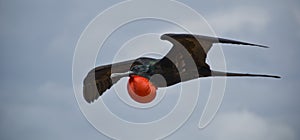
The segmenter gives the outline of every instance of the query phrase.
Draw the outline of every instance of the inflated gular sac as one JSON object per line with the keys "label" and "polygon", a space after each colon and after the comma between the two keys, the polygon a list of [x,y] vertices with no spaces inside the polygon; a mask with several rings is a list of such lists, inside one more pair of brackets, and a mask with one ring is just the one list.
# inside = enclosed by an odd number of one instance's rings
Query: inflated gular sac
{"label": "inflated gular sac", "polygon": [[128,92],[131,98],[136,101],[140,103],[148,103],[154,100],[156,96],[156,93],[157,87],[156,87],[146,78],[141,76],[135,75],[131,75],[127,85]]}

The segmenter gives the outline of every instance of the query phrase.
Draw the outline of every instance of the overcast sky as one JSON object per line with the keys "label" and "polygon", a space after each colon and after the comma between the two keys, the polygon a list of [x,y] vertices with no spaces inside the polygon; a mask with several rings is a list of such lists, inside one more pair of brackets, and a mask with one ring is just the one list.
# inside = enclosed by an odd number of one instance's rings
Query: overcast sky
{"label": "overcast sky", "polygon": [[[203,1],[179,0],[199,13],[210,23],[217,36],[261,44],[268,45],[269,49],[224,46],[223,50],[225,57],[228,71],[262,73],[280,75],[282,79],[254,78],[228,78],[225,93],[221,107],[212,123],[204,129],[198,129],[198,123],[203,108],[197,106],[192,115],[184,125],[174,133],[165,139],[192,139],[231,140],[249,139],[292,140],[300,139],[300,113],[299,104],[300,76],[296,73],[300,71],[299,55],[300,49],[300,2],[296,0],[281,1],[277,0],[242,0],[237,3],[233,0],[219,0]],[[103,1],[91,0],[85,1],[51,0],[29,0],[25,1],[17,0],[0,0],[0,43],[1,49],[0,62],[1,66],[0,103],[0,139],[7,140],[27,139],[38,140],[69,139],[78,140],[83,139],[96,140],[109,138],[100,133],[89,123],[80,110],[74,95],[72,80],[72,61],[77,42],[81,34],[88,24],[101,12],[121,1]],[[127,41],[128,36],[119,37],[124,31],[130,31],[129,35],[133,36],[141,33],[140,29],[148,22],[149,26],[142,33],[158,31],[174,32],[173,28],[163,23],[152,21],[145,21],[140,23],[134,23],[116,33],[117,38],[112,38],[105,44],[107,53],[99,54],[97,61],[97,66],[111,61],[111,53],[123,43]],[[139,121],[144,120],[133,114],[122,111],[122,104],[109,103],[114,100],[115,95],[107,95],[104,100],[116,114],[131,121]],[[203,87],[209,86],[210,79],[202,79]],[[199,106],[203,105],[207,99],[199,98]],[[164,112],[167,107],[155,111]],[[166,104],[175,102],[167,100]],[[204,87],[204,91],[210,91]]]}

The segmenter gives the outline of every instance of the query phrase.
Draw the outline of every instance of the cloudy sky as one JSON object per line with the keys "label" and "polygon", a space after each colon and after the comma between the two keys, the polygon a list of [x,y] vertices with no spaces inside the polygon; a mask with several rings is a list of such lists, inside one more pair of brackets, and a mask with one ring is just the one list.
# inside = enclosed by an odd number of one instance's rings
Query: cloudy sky
{"label": "cloudy sky", "polygon": [[[198,123],[206,98],[199,98],[199,103],[192,115],[182,127],[166,138],[171,140],[176,139],[197,139],[228,140],[249,139],[293,140],[300,139],[300,114],[299,103],[300,77],[297,73],[300,69],[299,57],[300,47],[300,2],[296,0],[281,1],[277,0],[253,1],[243,0],[238,2],[231,0],[222,1],[218,0],[205,1],[179,0],[193,9],[204,17],[217,35],[221,37],[241,40],[270,46],[269,49],[224,46],[223,51],[226,57],[227,71],[276,74],[283,77],[279,79],[255,78],[228,78],[227,82],[224,99],[215,119],[204,129],[198,129]],[[28,139],[71,139],[75,140],[86,139],[110,139],[97,131],[87,120],[80,110],[74,94],[72,80],[72,65],[76,44],[81,34],[90,22],[100,13],[120,1],[99,1],[95,0],[81,1],[74,1],[62,0],[58,1],[36,0],[19,1],[15,0],[0,0],[0,35],[1,57],[0,62],[1,66],[0,103],[0,138],[5,140]],[[150,20],[131,24],[121,29],[111,36],[105,44],[104,52],[100,52],[97,61],[97,66],[111,61],[111,53],[123,43],[127,41],[128,37],[150,32],[172,32],[176,30],[171,25]],[[110,103],[116,95],[108,95],[103,99],[118,116],[126,118],[130,121],[143,121],[139,115],[133,115],[139,111],[124,112],[121,103]],[[203,87],[209,86],[210,79],[202,79]],[[165,101],[164,103],[173,105],[174,101]],[[194,21],[188,21],[195,29]],[[156,112],[164,112],[168,106]],[[126,15],[126,11],[120,14]]]}

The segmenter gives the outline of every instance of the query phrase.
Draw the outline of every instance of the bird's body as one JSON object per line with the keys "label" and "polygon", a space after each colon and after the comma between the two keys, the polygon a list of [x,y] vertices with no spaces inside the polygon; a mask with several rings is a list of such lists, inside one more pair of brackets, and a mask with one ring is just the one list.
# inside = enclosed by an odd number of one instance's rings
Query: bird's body
{"label": "bird's body", "polygon": [[[206,62],[207,53],[214,43],[227,43],[234,44],[255,46],[267,48],[266,46],[231,40],[197,35],[185,34],[163,34],[160,39],[170,41],[173,45],[172,49],[161,59],[157,59],[145,57],[138,58],[136,59],[98,67],[90,71],[84,81],[84,96],[86,101],[90,103],[95,100],[120,79],[123,77],[129,76],[130,78],[128,82],[128,91],[131,97],[138,102],[145,103],[152,101],[155,97],[156,89],[174,85],[178,83],[202,77],[217,76],[251,76],[268,77],[279,78],[278,76],[255,74],[246,74],[236,73],[220,72],[211,70],[209,65]],[[152,75],[159,75],[165,79],[163,80]]]}

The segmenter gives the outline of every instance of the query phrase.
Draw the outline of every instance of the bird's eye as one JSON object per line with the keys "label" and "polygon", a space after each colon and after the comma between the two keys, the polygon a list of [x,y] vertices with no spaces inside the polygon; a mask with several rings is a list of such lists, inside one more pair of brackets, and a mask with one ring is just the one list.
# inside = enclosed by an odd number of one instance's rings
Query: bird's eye
{"label": "bird's eye", "polygon": [[144,65],[139,61],[137,60],[133,62],[130,68],[130,70],[137,69],[139,68],[136,66],[140,65]]}

